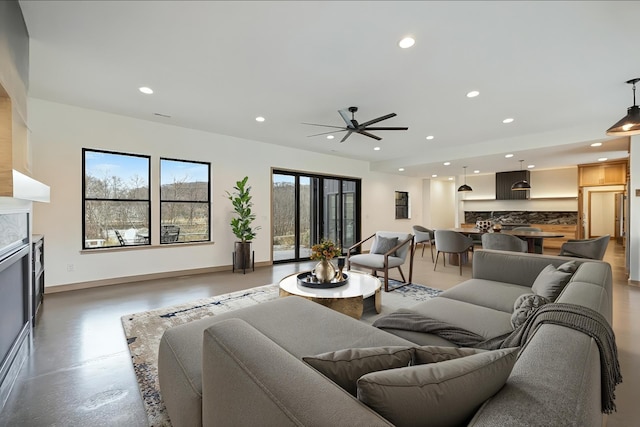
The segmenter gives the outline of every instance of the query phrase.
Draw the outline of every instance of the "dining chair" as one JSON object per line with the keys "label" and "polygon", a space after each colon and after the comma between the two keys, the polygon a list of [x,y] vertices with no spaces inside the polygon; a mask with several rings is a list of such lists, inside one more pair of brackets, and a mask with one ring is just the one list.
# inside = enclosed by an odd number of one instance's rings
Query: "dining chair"
{"label": "dining chair", "polygon": [[[542,254],[543,252],[543,238],[537,238],[535,239],[534,240],[534,247],[535,253]],[[526,227],[522,226],[524,227],[516,227],[511,230],[514,231],[534,231],[541,232],[542,230],[541,228],[535,227]]]}
{"label": "dining chair", "polygon": [[435,243],[434,231],[419,225],[415,225],[412,227],[415,238],[414,244],[417,248],[417,244],[422,246],[422,257],[424,254],[425,245],[429,245],[431,253],[432,261],[434,263],[434,258],[433,247]]}
{"label": "dining chair", "polygon": [[571,239],[562,244],[559,255],[564,256],[593,259],[596,260],[602,260],[606,251],[611,236],[608,234],[597,238],[585,239]]}
{"label": "dining chair", "polygon": [[474,244],[473,239],[458,232],[450,230],[435,230],[434,234],[435,236],[436,258],[434,264],[434,272],[436,268],[439,255],[441,252],[445,254],[443,257],[443,265],[446,266],[446,262],[445,258],[447,253],[454,253],[458,255],[458,260],[460,268],[460,275],[462,275],[462,265],[463,259],[462,254],[466,254],[468,252],[473,252]]}
{"label": "dining chair", "polygon": [[[393,290],[411,283],[412,279],[413,267],[414,237],[412,233],[392,232],[379,231],[363,240],[349,247],[346,260],[347,270],[350,270],[352,265],[362,267],[371,270],[373,276],[377,277],[377,272],[381,270],[384,274],[384,288],[385,292],[389,292],[389,269],[394,268],[398,268],[404,284],[390,290]],[[409,281],[407,282],[402,271],[401,267],[406,261],[408,253],[411,252],[409,274]],[[368,254],[351,254],[362,248],[363,243],[372,239],[374,240]]]}
{"label": "dining chair", "polygon": [[481,236],[482,242],[482,249],[488,249],[519,252],[528,252],[528,246],[527,242],[515,236],[499,233],[486,233]]}

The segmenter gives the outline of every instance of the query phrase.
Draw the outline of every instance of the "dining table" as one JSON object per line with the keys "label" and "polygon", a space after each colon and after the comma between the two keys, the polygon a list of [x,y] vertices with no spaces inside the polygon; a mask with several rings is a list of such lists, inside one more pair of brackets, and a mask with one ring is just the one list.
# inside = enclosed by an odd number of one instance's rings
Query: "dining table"
{"label": "dining table", "polygon": [[503,230],[499,231],[489,230],[489,231],[476,228],[450,228],[449,230],[455,231],[467,235],[499,232],[505,234],[509,234],[523,239],[527,241],[527,251],[530,253],[535,253],[535,243],[536,239],[553,238],[561,238],[565,235],[557,232],[543,231],[513,230]]}

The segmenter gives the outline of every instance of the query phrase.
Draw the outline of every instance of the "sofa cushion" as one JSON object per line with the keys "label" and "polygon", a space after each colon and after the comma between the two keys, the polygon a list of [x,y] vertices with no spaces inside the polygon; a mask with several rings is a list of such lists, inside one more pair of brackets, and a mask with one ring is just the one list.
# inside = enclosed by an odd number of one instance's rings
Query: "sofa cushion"
{"label": "sofa cushion", "polygon": [[511,323],[514,329],[518,327],[525,322],[528,317],[539,307],[550,302],[548,299],[540,295],[532,294],[524,294],[515,301],[511,318]]}
{"label": "sofa cushion", "polygon": [[436,363],[457,358],[469,356],[486,351],[481,349],[438,346],[427,346],[414,347],[414,354],[413,365],[421,365],[431,363]]}
{"label": "sofa cushion", "polygon": [[374,243],[372,245],[370,252],[372,254],[381,254],[383,255],[393,248],[398,244],[398,237],[388,237],[376,236]]}
{"label": "sofa cushion", "polygon": [[573,261],[569,261],[557,267],[557,268],[550,264],[545,267],[537,276],[532,286],[532,289],[534,293],[548,298],[553,303],[571,278],[577,267],[577,264]]}
{"label": "sofa cushion", "polygon": [[354,396],[356,396],[356,381],[365,374],[376,371],[409,366],[413,359],[413,349],[409,347],[393,346],[387,347],[353,348],[324,353],[316,356],[304,356],[303,360]]}
{"label": "sofa cushion", "polygon": [[365,375],[358,380],[358,399],[397,426],[420,426],[426,423],[430,426],[457,426],[469,420],[484,401],[491,397],[503,386],[511,371],[516,360],[519,348],[511,348],[484,352],[440,362],[376,372]]}
{"label": "sofa cushion", "polygon": [[513,306],[516,299],[522,294],[531,293],[531,288],[515,284],[500,282],[489,280],[472,278],[449,289],[443,292],[440,296],[466,302],[485,307],[509,313],[513,312]]}

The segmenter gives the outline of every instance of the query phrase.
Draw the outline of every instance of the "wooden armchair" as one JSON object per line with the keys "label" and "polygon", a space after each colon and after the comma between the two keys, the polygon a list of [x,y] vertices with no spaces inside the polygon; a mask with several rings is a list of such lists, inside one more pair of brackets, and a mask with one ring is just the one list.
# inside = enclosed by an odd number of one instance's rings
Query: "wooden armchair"
{"label": "wooden armchair", "polygon": [[[384,291],[389,292],[389,285],[388,281],[390,268],[398,268],[404,284],[408,284],[412,282],[413,264],[414,238],[413,234],[398,232],[378,232],[349,247],[347,257],[347,269],[350,270],[352,265],[371,270],[373,275],[377,277],[377,272],[381,270],[384,274]],[[352,253],[370,239],[374,239],[369,253],[352,255]],[[409,281],[407,282],[400,267],[406,262],[408,253],[411,252],[410,256]],[[392,290],[405,285],[395,287]]]}

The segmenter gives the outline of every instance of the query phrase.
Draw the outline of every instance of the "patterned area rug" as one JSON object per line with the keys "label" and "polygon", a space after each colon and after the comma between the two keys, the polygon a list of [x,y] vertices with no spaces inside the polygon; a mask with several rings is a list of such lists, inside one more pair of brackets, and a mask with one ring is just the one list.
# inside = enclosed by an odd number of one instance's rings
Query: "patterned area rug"
{"label": "patterned area rug", "polygon": [[[159,342],[164,331],[168,328],[202,318],[271,300],[278,297],[279,291],[276,283],[218,296],[198,300],[183,304],[124,316],[121,318],[132,361],[150,426],[155,427],[170,427],[171,425],[160,393],[157,374],[157,361]],[[410,306],[438,295],[442,291],[421,285],[411,284],[382,295],[382,310],[380,314],[376,314],[372,301],[366,301],[362,321],[372,323],[377,317],[390,313],[398,308]],[[400,285],[397,281],[390,280],[390,287]]]}

